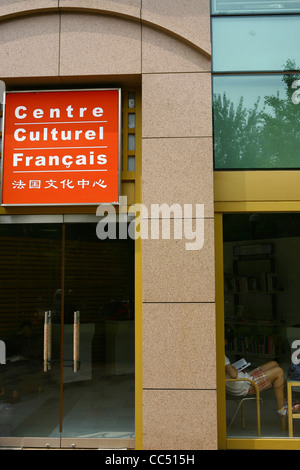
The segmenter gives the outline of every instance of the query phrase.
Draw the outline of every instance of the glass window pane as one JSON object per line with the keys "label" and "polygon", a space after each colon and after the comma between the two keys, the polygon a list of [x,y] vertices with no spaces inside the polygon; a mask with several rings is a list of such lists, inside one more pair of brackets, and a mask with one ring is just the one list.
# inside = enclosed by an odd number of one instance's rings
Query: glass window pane
{"label": "glass window pane", "polygon": [[[298,313],[299,297],[300,267],[293,261],[300,251],[300,215],[296,213],[261,213],[223,214],[224,292],[225,334],[226,341],[225,355],[232,364],[243,357],[251,365],[239,373],[239,378],[247,378],[242,374],[248,374],[253,378],[253,372],[258,366],[264,369],[275,366],[274,360],[287,377],[292,361],[299,362],[299,348],[293,343],[300,340],[299,317]],[[256,404],[248,399],[255,397],[249,388],[249,382],[226,382],[226,413],[227,437],[244,438],[257,437]],[[274,388],[263,389],[259,385],[261,401],[260,416],[262,438],[291,438],[286,420],[284,429],[277,413],[285,401],[284,387],[275,395]],[[237,400],[242,400],[241,387],[247,398],[244,409],[235,414],[237,407]],[[299,439],[300,419],[293,419],[293,436]],[[294,388],[292,398],[297,401],[298,388]],[[230,378],[230,368],[225,368],[225,378]],[[242,412],[245,419],[244,429],[241,422]]]}
{"label": "glass window pane", "polygon": [[128,108],[135,108],[135,93],[133,92],[129,92],[128,95]]}
{"label": "glass window pane", "polygon": [[213,18],[212,22],[213,66],[213,71],[280,71],[288,69],[294,64],[300,64],[300,16],[272,16],[250,17]]}
{"label": "glass window pane", "polygon": [[300,168],[300,87],[300,74],[286,73],[287,74],[240,76],[214,76],[213,81],[214,121],[214,149],[215,169],[271,169]]}
{"label": "glass window pane", "polygon": [[128,134],[128,150],[130,151],[134,151],[135,149],[135,134]]}
{"label": "glass window pane", "polygon": [[133,113],[129,113],[128,116],[128,128],[131,129],[135,128],[135,114]]}
{"label": "glass window pane", "polygon": [[[135,429],[134,416],[134,312],[133,304],[134,286],[134,241],[130,239],[109,239],[101,240],[97,237],[95,224],[73,224],[66,224],[65,264],[64,353],[64,369],[63,373],[64,393],[63,420],[62,433],[63,437],[100,438],[134,438]],[[73,352],[74,324],[74,309],[80,310],[80,320],[78,326],[80,342],[78,354],[78,369],[74,371]],[[121,233],[119,227],[115,227],[116,233]]]}
{"label": "glass window pane", "polygon": [[134,155],[132,156],[128,156],[128,171],[135,171],[135,157]]}
{"label": "glass window pane", "polygon": [[279,13],[296,12],[300,11],[300,0],[281,0],[277,1],[267,0],[252,0],[248,1],[234,0],[211,0],[211,6],[212,14],[238,14],[261,13]]}
{"label": "glass window pane", "polygon": [[[0,436],[19,438],[26,436],[59,438],[60,400],[59,368],[60,362],[59,351],[56,346],[60,343],[60,320],[57,316],[57,304],[55,300],[55,294],[61,285],[61,227],[57,224],[0,224],[0,257],[1,261],[0,286],[0,340],[6,344],[6,365],[0,364],[1,397],[0,408],[1,412],[0,429]],[[50,308],[52,312],[51,356],[44,357],[45,335],[44,322],[45,314]]]}

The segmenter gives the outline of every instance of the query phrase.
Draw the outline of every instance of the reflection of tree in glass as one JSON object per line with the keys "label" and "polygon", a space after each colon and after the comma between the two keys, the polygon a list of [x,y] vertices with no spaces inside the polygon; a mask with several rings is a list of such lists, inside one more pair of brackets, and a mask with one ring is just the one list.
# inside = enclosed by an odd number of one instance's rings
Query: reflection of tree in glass
{"label": "reflection of tree in glass", "polygon": [[[273,113],[267,113],[263,112],[264,127],[262,133],[262,146],[263,154],[268,162],[270,160],[270,166],[283,167],[300,167],[300,109],[299,105],[294,104],[292,100],[292,96],[295,90],[292,86],[293,82],[299,79],[300,75],[296,73],[286,73],[283,77],[283,81],[286,86],[285,91],[286,95],[284,99],[279,98],[279,93],[275,96],[265,96],[265,104],[269,106],[273,109]],[[285,69],[288,70],[296,70],[297,68],[294,62],[288,60]]]}
{"label": "reflection of tree in glass", "polygon": [[237,109],[224,92],[224,95],[219,94],[214,96],[214,141],[215,159],[217,168],[238,168],[253,167],[255,161],[259,163],[260,151],[259,137],[260,129],[260,119],[258,111],[259,98],[252,109],[244,107],[244,101],[241,96]]}
{"label": "reflection of tree in glass", "polygon": [[300,79],[300,74],[294,71],[298,70],[294,62],[289,60],[285,66],[285,70],[290,72],[284,73],[283,80],[285,84],[285,97],[280,97],[279,90],[275,95],[265,96],[263,109],[259,109],[260,98],[257,99],[252,108],[244,106],[244,101],[241,97],[237,106],[227,97],[226,93],[214,95],[214,137],[215,165],[217,169],[224,168],[300,168],[300,104],[294,104],[291,97],[295,91],[291,84]]}

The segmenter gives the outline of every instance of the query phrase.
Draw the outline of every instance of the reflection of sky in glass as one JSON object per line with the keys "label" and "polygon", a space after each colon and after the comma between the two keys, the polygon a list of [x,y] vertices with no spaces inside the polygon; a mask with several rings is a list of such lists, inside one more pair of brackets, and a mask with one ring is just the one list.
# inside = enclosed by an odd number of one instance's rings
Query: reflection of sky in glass
{"label": "reflection of sky in glass", "polygon": [[255,12],[264,13],[272,13],[295,12],[300,11],[300,1],[294,0],[280,0],[276,1],[272,0],[252,0],[248,1],[244,0],[211,0],[212,8],[212,14],[228,13],[257,13]]}
{"label": "reflection of sky in glass", "polygon": [[213,77],[213,91],[214,95],[226,93],[227,98],[231,100],[234,103],[235,107],[239,104],[240,98],[243,97],[243,105],[249,109],[252,109],[258,98],[260,98],[259,110],[263,109],[265,96],[277,96],[278,92],[281,99],[285,99],[287,86],[283,81],[283,75],[274,75],[232,76],[217,76]]}
{"label": "reflection of sky in glass", "polygon": [[234,17],[216,18],[212,19],[213,69],[215,71],[280,71],[285,69],[285,65],[288,59],[294,60],[298,67],[300,63],[300,16],[290,16]]}

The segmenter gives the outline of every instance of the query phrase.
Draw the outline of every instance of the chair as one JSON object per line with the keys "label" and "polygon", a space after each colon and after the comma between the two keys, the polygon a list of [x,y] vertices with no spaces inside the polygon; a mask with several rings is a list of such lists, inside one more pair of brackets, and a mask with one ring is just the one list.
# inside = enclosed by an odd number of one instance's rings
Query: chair
{"label": "chair", "polygon": [[[261,435],[261,420],[260,407],[260,403],[263,403],[259,390],[255,382],[248,378],[241,378],[237,379],[226,379],[226,382],[233,381],[247,381],[251,383],[255,389],[255,396],[242,396],[230,395],[228,392],[227,395],[230,399],[233,399],[238,402],[237,408],[232,418],[227,430],[229,430],[240,408],[241,408],[242,418],[242,427],[244,430],[246,426],[245,421],[245,409],[244,407],[245,401],[254,400],[256,401],[257,428],[257,436],[260,437]],[[285,431],[286,426],[284,417],[282,417],[281,422],[282,430]]]}
{"label": "chair", "polygon": [[289,437],[293,437],[293,419],[300,419],[300,414],[296,413],[293,413],[292,409],[293,405],[292,396],[292,387],[300,387],[300,381],[294,381],[288,378],[287,383],[287,392],[288,412],[288,425]]}
{"label": "chair", "polygon": [[255,396],[238,396],[232,395],[228,393],[229,398],[234,400],[238,402],[237,408],[229,424],[228,429],[229,430],[240,408],[241,408],[242,420],[242,427],[244,430],[246,425],[245,418],[245,410],[244,406],[245,402],[250,400],[252,401],[256,400],[256,406],[257,428],[257,436],[260,437],[261,435],[261,423],[260,408],[260,404],[262,401],[259,390],[255,382],[248,378],[240,378],[236,379],[226,379],[226,382],[247,381],[251,383],[255,389]]}

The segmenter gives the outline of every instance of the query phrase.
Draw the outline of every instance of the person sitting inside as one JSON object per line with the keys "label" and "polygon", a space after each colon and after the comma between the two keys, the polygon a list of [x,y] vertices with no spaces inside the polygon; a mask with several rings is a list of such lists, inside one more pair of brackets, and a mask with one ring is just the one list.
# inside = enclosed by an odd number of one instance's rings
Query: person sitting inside
{"label": "person sitting inside", "polygon": [[[252,380],[257,386],[260,392],[273,387],[278,409],[277,412],[281,417],[287,416],[288,409],[285,400],[284,392],[285,386],[285,376],[283,370],[276,361],[271,361],[253,370],[249,373],[245,372],[238,372],[236,368],[230,363],[229,359],[225,356],[225,377],[233,379],[242,378],[247,378]],[[232,382],[226,382],[226,389],[231,395],[240,396],[255,395],[255,387],[248,381],[240,381]],[[292,406],[293,413],[299,409],[300,405],[299,403]]]}

